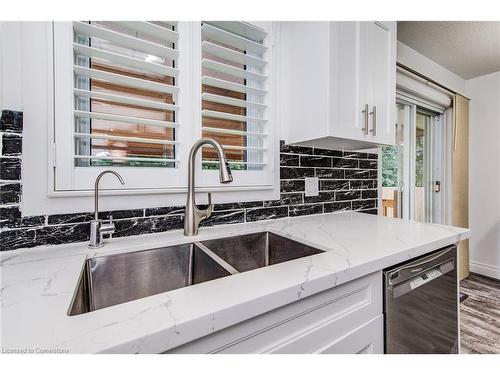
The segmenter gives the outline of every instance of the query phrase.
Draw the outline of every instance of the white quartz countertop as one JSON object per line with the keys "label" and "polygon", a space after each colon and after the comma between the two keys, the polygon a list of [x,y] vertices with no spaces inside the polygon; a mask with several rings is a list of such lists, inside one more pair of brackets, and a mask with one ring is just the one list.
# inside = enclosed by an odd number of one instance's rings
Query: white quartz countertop
{"label": "white quartz countertop", "polygon": [[[89,250],[86,243],[17,250],[1,253],[1,344],[3,352],[15,349],[68,351],[73,353],[117,352],[124,353],[145,353],[162,352],[276,308],[387,267],[468,238],[471,234],[469,229],[408,221],[352,212],[344,212],[221,226],[201,229],[197,237],[184,237],[181,231],[113,239],[97,252]],[[92,256],[145,249],[261,231],[269,231],[321,249],[324,253],[258,269],[75,316],[67,315],[85,259]]]}

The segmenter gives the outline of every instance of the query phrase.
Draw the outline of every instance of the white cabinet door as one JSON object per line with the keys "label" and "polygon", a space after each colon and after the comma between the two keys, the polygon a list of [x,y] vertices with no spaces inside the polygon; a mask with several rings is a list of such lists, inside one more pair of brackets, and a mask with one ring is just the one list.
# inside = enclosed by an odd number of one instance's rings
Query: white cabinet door
{"label": "white cabinet door", "polygon": [[331,22],[331,53],[330,64],[331,78],[330,80],[332,97],[331,114],[330,135],[337,137],[346,139],[364,141],[366,136],[362,133],[363,122],[361,111],[359,110],[361,103],[365,103],[367,99],[363,96],[365,91],[360,89],[359,67],[359,54],[360,22]]}
{"label": "white cabinet door", "polygon": [[329,102],[330,88],[328,75],[329,71],[329,59],[328,46],[330,42],[329,22],[317,22],[291,21],[280,23],[279,49],[280,53],[279,85],[281,108],[280,115],[282,132],[288,143],[295,143],[323,137],[329,132]]}
{"label": "white cabinet door", "polygon": [[280,43],[280,77],[281,121],[287,142],[313,147],[328,148],[362,149],[382,145],[394,144],[393,110],[395,101],[396,43],[396,22],[285,22],[281,24]]}
{"label": "white cabinet door", "polygon": [[360,45],[359,60],[360,70],[359,74],[360,84],[360,98],[361,112],[368,104],[368,127],[364,132],[367,141],[379,144],[390,145],[394,144],[394,116],[393,112],[395,100],[395,74],[396,70],[395,61],[395,48],[396,42],[395,23],[388,22],[384,23],[376,22],[361,22],[360,29]]}
{"label": "white cabinet door", "polygon": [[331,28],[332,32],[331,43],[332,52],[331,57],[332,96],[333,100],[332,113],[331,136],[338,137],[367,143],[384,144],[394,144],[392,111],[395,100],[395,24],[391,22],[384,23],[374,22],[332,22]]}
{"label": "white cabinet door", "polygon": [[173,349],[168,353],[223,353],[227,354],[262,353],[282,353],[293,354],[323,352],[342,352],[350,350],[352,354],[365,351],[379,352],[383,341],[383,333],[380,325],[375,328],[369,323],[382,315],[382,275],[380,271],[371,274],[287,305],[194,341]]}
{"label": "white cabinet door", "polygon": [[345,336],[319,349],[316,353],[325,354],[384,354],[384,343],[383,339],[384,335],[383,328],[383,316],[382,314]]}

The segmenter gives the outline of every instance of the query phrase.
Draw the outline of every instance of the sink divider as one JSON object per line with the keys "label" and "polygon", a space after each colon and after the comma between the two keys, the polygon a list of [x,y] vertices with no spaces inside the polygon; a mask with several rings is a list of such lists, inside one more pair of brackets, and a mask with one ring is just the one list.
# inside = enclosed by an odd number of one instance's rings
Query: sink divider
{"label": "sink divider", "polygon": [[200,242],[195,242],[194,245],[198,247],[200,249],[207,255],[211,258],[221,266],[233,275],[241,272],[237,270],[232,266]]}

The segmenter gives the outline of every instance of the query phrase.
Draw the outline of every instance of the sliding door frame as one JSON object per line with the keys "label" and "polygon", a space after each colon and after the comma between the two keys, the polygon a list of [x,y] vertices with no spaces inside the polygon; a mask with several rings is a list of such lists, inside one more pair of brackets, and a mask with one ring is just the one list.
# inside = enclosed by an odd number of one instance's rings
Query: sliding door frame
{"label": "sliding door frame", "polygon": [[[452,124],[450,117],[444,108],[435,105],[419,98],[418,99],[405,93],[397,92],[396,97],[396,104],[406,105],[410,108],[409,121],[409,129],[405,129],[403,149],[407,150],[403,155],[404,176],[403,183],[402,200],[400,195],[402,218],[415,220],[415,200],[416,192],[415,187],[416,173],[416,118],[417,112],[423,112],[433,116],[431,125],[432,131],[431,138],[441,138],[439,147],[436,149],[431,139],[432,146],[431,151],[434,157],[438,157],[440,163],[442,163],[443,169],[440,173],[441,190],[440,191],[441,197],[439,210],[433,197],[429,197],[426,206],[426,210],[431,206],[433,211],[431,218],[427,213],[425,216],[428,221],[443,224],[447,224],[450,220],[449,189],[448,187],[451,168],[450,147],[450,131]],[[430,168],[425,169],[430,173]],[[433,134],[440,131],[440,134]]]}
{"label": "sliding door frame", "polygon": [[414,199],[410,199],[410,197],[414,197],[415,171],[415,153],[412,143],[415,138],[416,118],[416,105],[403,98],[397,97],[396,100],[396,104],[400,104],[406,106],[409,110],[408,117],[409,123],[404,127],[403,144],[403,184],[398,197],[400,202],[399,209],[401,213],[401,218],[409,220],[413,218],[414,206]]}

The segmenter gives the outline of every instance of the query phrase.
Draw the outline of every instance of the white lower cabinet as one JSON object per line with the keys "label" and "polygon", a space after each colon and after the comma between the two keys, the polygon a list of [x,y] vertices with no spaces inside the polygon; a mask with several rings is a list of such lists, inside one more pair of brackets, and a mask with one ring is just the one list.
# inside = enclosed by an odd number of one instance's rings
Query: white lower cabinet
{"label": "white lower cabinet", "polygon": [[340,353],[383,353],[382,279],[381,271],[350,282],[271,311],[223,330],[173,349],[167,353]]}
{"label": "white lower cabinet", "polygon": [[342,337],[326,345],[314,353],[327,354],[383,354],[384,349],[383,332],[383,316],[382,314],[353,331]]}

